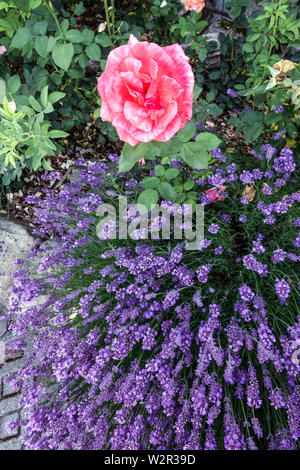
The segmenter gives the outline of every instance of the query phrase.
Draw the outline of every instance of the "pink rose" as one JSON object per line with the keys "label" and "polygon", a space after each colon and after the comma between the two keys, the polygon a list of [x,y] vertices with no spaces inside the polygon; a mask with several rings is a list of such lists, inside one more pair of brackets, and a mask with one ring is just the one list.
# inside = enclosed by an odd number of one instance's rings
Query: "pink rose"
{"label": "pink rose", "polygon": [[213,202],[215,202],[219,200],[223,201],[224,200],[224,196],[220,195],[219,192],[221,191],[225,191],[226,189],[226,187],[224,186],[220,186],[220,188],[213,187],[206,191],[205,192],[209,198]]}
{"label": "pink rose", "polygon": [[205,6],[205,0],[182,0],[185,6],[185,10],[193,10],[197,12],[198,13],[200,13]]}
{"label": "pink rose", "polygon": [[0,55],[2,55],[7,52],[7,50],[5,46],[0,46]]}
{"label": "pink rose", "polygon": [[98,90],[102,99],[101,116],[103,120],[110,121],[117,131],[120,139],[133,146],[141,142],[159,141],[166,142],[192,118],[192,112],[194,77],[188,58],[178,44],[162,47],[152,43],[140,42],[131,34],[128,44],[117,48],[109,54],[105,70],[98,80]]}

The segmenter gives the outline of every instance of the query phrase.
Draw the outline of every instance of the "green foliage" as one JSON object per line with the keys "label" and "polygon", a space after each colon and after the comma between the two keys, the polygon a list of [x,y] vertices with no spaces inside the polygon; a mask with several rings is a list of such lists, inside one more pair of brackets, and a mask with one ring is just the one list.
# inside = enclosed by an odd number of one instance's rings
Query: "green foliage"
{"label": "green foliage", "polygon": [[[211,157],[210,152],[214,149],[218,147],[221,141],[217,136],[208,132],[204,132],[197,135],[194,142],[190,140],[196,135],[196,128],[193,122],[188,122],[183,129],[178,132],[174,137],[167,142],[158,142],[154,141],[147,143],[140,143],[133,147],[126,143],[121,154],[119,162],[119,172],[123,172],[130,171],[140,160],[153,160],[160,159],[160,164],[155,165],[154,170],[155,176],[149,176],[142,179],[141,185],[144,190],[141,194],[142,199],[138,199],[139,204],[146,200],[148,195],[152,195],[149,201],[160,198],[180,203],[195,199],[195,195],[191,191],[195,182],[191,180],[186,181],[182,173],[177,169],[171,167],[171,158],[178,159],[182,159],[186,164],[189,172],[192,170],[207,169]],[[146,207],[149,207],[150,202]]]}
{"label": "green foliage", "polygon": [[[300,67],[290,61],[282,63],[284,67],[285,65],[296,67],[285,74],[279,70],[268,66],[271,77],[261,85],[239,91],[241,96],[253,96],[254,102],[254,109],[250,111],[243,110],[238,117],[231,117],[228,121],[228,125],[233,125],[238,133],[244,132],[244,138],[247,143],[256,142],[259,144],[262,140],[263,131],[273,135],[275,129],[280,131],[285,129],[287,137],[294,140],[298,138],[300,122],[298,110],[300,106]],[[280,106],[282,107],[282,112],[275,112],[275,109]]]}
{"label": "green foliage", "polygon": [[13,181],[20,178],[23,169],[27,168],[32,171],[37,171],[40,167],[51,171],[51,166],[45,157],[50,157],[55,155],[57,148],[52,139],[65,138],[68,134],[60,130],[51,130],[51,125],[49,121],[45,120],[45,115],[53,110],[53,103],[59,98],[64,96],[64,94],[57,95],[53,94],[48,95],[48,85],[44,87],[40,94],[39,101],[32,96],[24,97],[23,104],[16,104],[18,96],[14,100],[8,101],[6,94],[11,95],[17,93],[20,87],[19,76],[12,76],[6,84],[2,79],[0,82],[0,88],[1,92],[0,101],[3,104],[0,108],[0,174],[2,177],[2,185],[7,186]]}
{"label": "green foliage", "polygon": [[[22,78],[21,95],[32,96],[31,101],[47,84],[51,93],[64,91],[64,98],[57,101],[48,117],[54,127],[60,127],[63,131],[68,131],[89,121],[91,112],[95,109],[98,97],[95,85],[95,75],[86,74],[91,61],[106,66],[102,59],[106,58],[111,48],[115,45],[104,30],[98,35],[86,27],[80,30],[77,26],[76,15],[82,14],[84,10],[82,2],[75,9],[73,17],[68,11],[61,9],[59,19],[57,13],[50,1],[29,0],[25,2],[17,2],[13,1],[0,3],[0,30],[5,36],[1,37],[1,42],[8,51],[6,55],[10,62],[22,61],[21,70],[19,74]],[[7,81],[10,74],[10,69],[0,61],[1,76]],[[104,125],[104,134],[111,140],[116,140],[116,133]],[[100,119],[96,123],[102,125]]]}
{"label": "green foliage", "polygon": [[265,79],[267,72],[266,66],[272,66],[279,60],[282,53],[282,48],[287,46],[291,49],[294,46],[299,45],[299,32],[300,20],[296,18],[297,12],[291,12],[289,4],[289,0],[281,0],[277,2],[265,2],[261,4],[263,11],[255,10],[253,14],[249,19],[249,28],[243,50],[245,54],[245,62],[249,64],[248,75],[246,85],[260,85]]}

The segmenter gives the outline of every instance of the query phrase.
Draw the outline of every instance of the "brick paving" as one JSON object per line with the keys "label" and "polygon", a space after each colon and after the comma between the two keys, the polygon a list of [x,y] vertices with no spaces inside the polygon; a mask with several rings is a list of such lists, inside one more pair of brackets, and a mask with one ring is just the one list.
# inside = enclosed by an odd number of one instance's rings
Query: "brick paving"
{"label": "brick paving", "polygon": [[[19,421],[21,411],[19,402],[20,398],[20,390],[13,390],[6,380],[8,375],[21,369],[24,360],[23,357],[19,357],[20,354],[13,357],[9,357],[9,352],[6,343],[10,340],[10,335],[7,329],[7,324],[4,320],[0,320],[0,343],[5,346],[1,349],[5,352],[5,357],[3,358],[0,350],[0,450],[20,450],[24,448],[22,440],[21,429],[19,425],[17,428],[10,429],[9,425],[14,422]],[[3,314],[0,306],[0,316]]]}
{"label": "brick paving", "polygon": [[[24,360],[21,353],[12,353],[7,346],[11,338],[11,334],[6,321],[0,319],[0,451],[3,450],[19,450],[24,448],[23,443],[21,427],[13,428],[9,427],[10,423],[18,421],[20,417],[20,390],[13,390],[7,382],[6,379],[9,374],[17,372],[22,368]],[[16,221],[6,219],[6,217],[0,216],[0,318],[5,312],[8,307],[10,298],[10,289],[12,284],[12,280],[11,276],[17,268],[15,264],[15,259],[22,258],[34,244],[34,240],[28,231],[26,227]]]}

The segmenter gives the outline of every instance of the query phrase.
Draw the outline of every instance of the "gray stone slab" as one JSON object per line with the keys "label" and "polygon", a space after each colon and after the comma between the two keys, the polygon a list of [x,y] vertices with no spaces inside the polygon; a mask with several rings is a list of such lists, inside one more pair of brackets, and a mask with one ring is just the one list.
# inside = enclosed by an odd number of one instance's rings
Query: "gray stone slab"
{"label": "gray stone slab", "polygon": [[4,416],[0,418],[0,439],[5,439],[9,437],[16,437],[19,435],[20,431],[19,424],[15,429],[15,426],[12,430],[7,427],[12,423],[18,422],[20,418],[20,416],[19,412],[14,412],[12,413]]}
{"label": "gray stone slab", "polygon": [[2,384],[1,386],[2,392],[1,397],[3,398],[7,398],[13,395],[15,395],[19,393],[20,391],[20,387],[16,389],[12,387],[8,381],[7,381],[5,376],[2,380]]}
{"label": "gray stone slab", "polygon": [[17,450],[21,450],[23,447],[23,440],[20,436],[19,438],[16,438],[0,442],[0,451]]}
{"label": "gray stone slab", "polygon": [[0,417],[4,416],[4,415],[12,413],[18,411],[20,408],[20,397],[21,396],[17,395],[9,398],[3,399],[0,402]]}
{"label": "gray stone slab", "polygon": [[25,227],[17,222],[9,220],[4,217],[0,217],[0,245],[2,246],[2,250],[0,253],[0,303],[7,307],[9,303],[10,290],[12,285],[12,280],[11,275],[16,271],[17,267],[15,264],[15,260],[24,256],[34,244],[34,239]]}

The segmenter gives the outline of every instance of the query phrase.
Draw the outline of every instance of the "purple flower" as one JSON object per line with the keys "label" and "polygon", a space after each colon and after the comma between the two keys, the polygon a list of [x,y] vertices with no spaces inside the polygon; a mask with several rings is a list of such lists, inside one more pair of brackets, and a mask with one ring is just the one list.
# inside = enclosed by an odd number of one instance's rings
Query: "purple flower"
{"label": "purple flower", "polygon": [[244,284],[238,289],[241,299],[247,302],[250,302],[254,296],[254,294],[252,290],[245,284]]}
{"label": "purple flower", "polygon": [[286,134],[286,129],[285,129],[281,131],[279,131],[275,133],[273,138],[275,141],[280,140],[281,137],[285,134]]}
{"label": "purple flower", "polygon": [[274,110],[275,113],[278,114],[282,112],[283,110],[283,106],[281,105],[279,106],[277,106]]}
{"label": "purple flower", "polygon": [[276,249],[278,250],[274,250],[273,253],[272,260],[273,264],[276,264],[280,262],[284,261],[287,255],[287,254],[284,250],[280,249]]}
{"label": "purple flower", "polygon": [[210,234],[215,234],[217,233],[219,229],[219,225],[217,224],[211,224],[208,229],[208,232],[212,233]]}
{"label": "purple flower", "polygon": [[284,279],[278,279],[277,277],[275,284],[275,289],[278,296],[281,304],[286,303],[287,298],[289,297],[290,291],[290,286],[288,282]]}
{"label": "purple flower", "polygon": [[235,98],[239,97],[238,96],[238,93],[234,90],[230,88],[228,89],[227,90],[227,94],[232,97]]}
{"label": "purple flower", "polygon": [[202,283],[206,283],[208,280],[208,276],[211,270],[211,266],[209,265],[203,265],[198,268],[196,272],[198,280]]}

